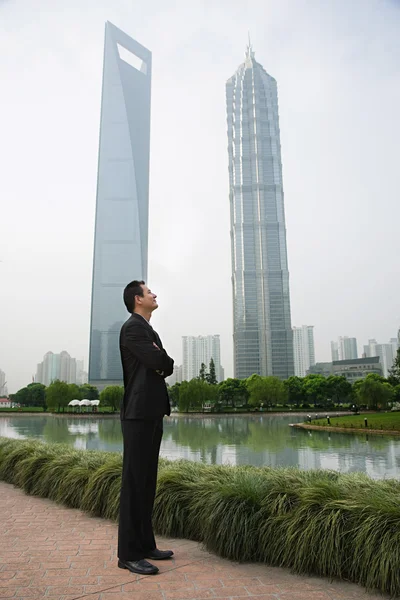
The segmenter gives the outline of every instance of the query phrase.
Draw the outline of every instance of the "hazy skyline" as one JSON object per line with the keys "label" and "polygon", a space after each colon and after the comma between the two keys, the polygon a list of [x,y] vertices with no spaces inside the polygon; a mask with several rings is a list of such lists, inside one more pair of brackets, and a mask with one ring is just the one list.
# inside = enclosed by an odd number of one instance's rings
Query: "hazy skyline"
{"label": "hazy skyline", "polygon": [[159,296],[160,307],[153,320],[170,355],[181,365],[181,335],[221,334],[221,359],[227,377],[232,375],[232,304],[230,274],[229,210],[225,100],[225,83],[243,60],[249,29],[257,59],[278,82],[280,120],[291,297],[292,325],[314,324],[316,361],[330,360],[330,341],[341,335],[355,336],[362,346],[369,338],[388,339],[395,336],[400,323],[398,259],[400,252],[398,182],[400,79],[400,2],[380,0],[324,3],[316,0],[256,0],[250,5],[228,0],[189,3],[177,0],[171,9],[159,0],[139,5],[123,0],[87,0],[84,12],[80,2],[42,1],[40,10],[27,0],[0,2],[0,76],[3,90],[0,117],[1,200],[0,273],[0,367],[6,374],[10,393],[30,382],[38,361],[48,351],[65,351],[88,362],[90,306],[104,24],[108,19],[153,52],[149,238],[149,285]]}

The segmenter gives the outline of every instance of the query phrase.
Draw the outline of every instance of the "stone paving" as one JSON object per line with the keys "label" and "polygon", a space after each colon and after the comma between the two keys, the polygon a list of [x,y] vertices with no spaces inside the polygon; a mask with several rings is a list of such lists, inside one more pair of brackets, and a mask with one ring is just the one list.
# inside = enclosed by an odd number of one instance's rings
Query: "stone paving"
{"label": "stone paving", "polygon": [[174,560],[157,562],[161,572],[155,576],[141,577],[117,568],[116,550],[117,528],[114,523],[91,517],[77,510],[68,509],[47,500],[29,496],[11,485],[0,482],[0,598],[11,598],[15,600],[41,599],[48,600],[144,600],[192,600],[249,598],[259,600],[382,600],[382,595],[374,593],[367,594],[363,588],[351,584],[313,577],[295,576],[285,569],[268,567],[260,564],[237,564],[217,557],[203,550],[199,544],[191,541],[158,538],[158,546],[162,549],[172,548],[175,552]]}

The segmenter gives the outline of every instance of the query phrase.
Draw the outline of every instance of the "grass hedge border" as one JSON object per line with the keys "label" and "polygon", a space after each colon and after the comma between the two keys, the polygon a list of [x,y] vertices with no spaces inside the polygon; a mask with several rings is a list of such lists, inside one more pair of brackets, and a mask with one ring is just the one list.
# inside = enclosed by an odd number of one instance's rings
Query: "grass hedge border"
{"label": "grass hedge border", "polygon": [[[160,535],[196,540],[203,543],[206,548],[222,557],[241,562],[261,562],[271,565],[289,568],[300,574],[312,574],[346,580],[396,596],[400,594],[400,480],[374,480],[360,473],[342,474],[327,470],[303,471],[293,468],[273,468],[214,466],[186,461],[172,461],[160,460],[157,495],[154,510],[154,528]],[[120,453],[77,450],[58,444],[46,444],[33,440],[19,440],[0,438],[0,479],[19,487],[29,494],[51,499],[72,508],[79,508],[93,515],[117,521],[122,461]]]}

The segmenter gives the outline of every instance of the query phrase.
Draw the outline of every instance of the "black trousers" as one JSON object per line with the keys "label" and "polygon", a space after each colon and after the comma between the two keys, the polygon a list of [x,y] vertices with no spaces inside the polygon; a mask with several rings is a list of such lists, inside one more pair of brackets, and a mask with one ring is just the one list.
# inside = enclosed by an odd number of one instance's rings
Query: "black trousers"
{"label": "black trousers", "polygon": [[163,432],[163,418],[153,420],[144,420],[138,419],[121,421],[123,437],[123,466],[120,505],[118,540],[118,556],[121,560],[130,561],[136,561],[145,558],[150,550],[154,550],[156,546],[152,524],[152,514],[156,490],[159,451]]}

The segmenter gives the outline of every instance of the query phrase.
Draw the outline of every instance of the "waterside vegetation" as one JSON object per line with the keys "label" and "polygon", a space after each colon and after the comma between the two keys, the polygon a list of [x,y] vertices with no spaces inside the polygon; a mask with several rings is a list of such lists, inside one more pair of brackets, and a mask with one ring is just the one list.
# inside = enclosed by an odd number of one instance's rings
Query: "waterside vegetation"
{"label": "waterside vegetation", "polygon": [[393,412],[381,412],[358,415],[347,415],[336,417],[323,418],[311,420],[311,425],[322,427],[332,430],[332,428],[349,429],[349,430],[358,429],[367,432],[371,430],[375,431],[390,432],[400,432],[400,411]]}
{"label": "waterside vegetation", "polygon": [[[345,579],[397,596],[400,592],[400,481],[390,480],[376,481],[357,473],[344,474],[328,471],[302,471],[295,469],[213,466],[183,461],[172,462],[161,459],[153,523],[157,532],[170,537],[184,537],[202,542],[208,550],[226,558],[239,561],[255,561],[290,568],[296,572]],[[117,520],[122,461],[120,453],[75,450],[63,445],[44,444],[33,440],[16,440],[0,438],[0,479],[22,488],[29,494],[45,497],[73,508],[79,508],[99,517]]]}

